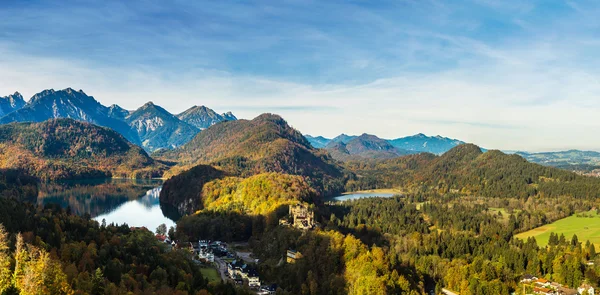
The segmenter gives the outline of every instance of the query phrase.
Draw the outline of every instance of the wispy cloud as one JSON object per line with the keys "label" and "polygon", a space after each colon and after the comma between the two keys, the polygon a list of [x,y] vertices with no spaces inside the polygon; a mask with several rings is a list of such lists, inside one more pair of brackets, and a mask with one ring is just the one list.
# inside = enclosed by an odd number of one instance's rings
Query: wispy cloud
{"label": "wispy cloud", "polygon": [[81,88],[106,104],[118,103],[131,110],[150,100],[174,112],[179,112],[194,104],[204,104],[222,112],[233,110],[239,117],[251,118],[263,112],[278,112],[302,132],[332,136],[342,133],[371,133],[390,138],[422,132],[458,138],[493,148],[531,150],[565,148],[600,149],[600,140],[592,137],[600,127],[600,61],[596,56],[600,48],[596,33],[600,23],[597,17],[600,5],[594,1],[501,1],[489,0],[439,1],[382,1],[376,2],[329,1],[205,1],[201,3],[176,1],[167,5],[161,1],[127,2],[109,0],[97,3],[28,1],[9,1],[0,4],[0,95],[20,91],[29,96],[45,88]]}

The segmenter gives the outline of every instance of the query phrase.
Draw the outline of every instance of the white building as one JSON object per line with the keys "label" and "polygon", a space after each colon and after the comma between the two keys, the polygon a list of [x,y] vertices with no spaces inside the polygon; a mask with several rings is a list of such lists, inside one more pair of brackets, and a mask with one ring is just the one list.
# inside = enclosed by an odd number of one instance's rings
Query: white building
{"label": "white building", "polygon": [[593,287],[587,284],[584,284],[577,289],[577,291],[580,293],[578,294],[587,295],[595,295],[595,291]]}

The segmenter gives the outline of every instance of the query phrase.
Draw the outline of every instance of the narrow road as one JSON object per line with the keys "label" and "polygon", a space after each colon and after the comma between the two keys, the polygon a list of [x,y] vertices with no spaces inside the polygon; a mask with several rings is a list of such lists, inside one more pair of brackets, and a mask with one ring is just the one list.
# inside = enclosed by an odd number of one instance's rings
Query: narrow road
{"label": "narrow road", "polygon": [[223,282],[227,282],[228,279],[227,274],[227,265],[225,261],[218,257],[215,257],[215,262],[216,262],[218,266],[218,270],[221,276],[221,278]]}

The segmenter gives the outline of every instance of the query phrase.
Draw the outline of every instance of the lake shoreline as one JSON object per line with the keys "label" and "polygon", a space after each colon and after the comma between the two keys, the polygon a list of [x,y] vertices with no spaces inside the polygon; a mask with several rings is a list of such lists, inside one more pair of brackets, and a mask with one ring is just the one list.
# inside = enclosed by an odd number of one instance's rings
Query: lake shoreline
{"label": "lake shoreline", "polygon": [[374,194],[378,193],[387,194],[403,194],[402,190],[398,188],[388,188],[384,189],[378,189],[364,190],[358,191],[346,192],[342,193],[342,195],[361,194]]}

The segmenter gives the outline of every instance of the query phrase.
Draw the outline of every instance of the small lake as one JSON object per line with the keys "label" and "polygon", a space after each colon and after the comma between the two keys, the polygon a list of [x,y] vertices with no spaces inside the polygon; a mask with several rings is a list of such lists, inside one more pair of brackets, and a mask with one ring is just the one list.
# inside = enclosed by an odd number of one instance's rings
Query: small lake
{"label": "small lake", "polygon": [[336,197],[330,198],[329,197],[328,201],[344,201],[357,199],[366,198],[382,197],[387,198],[391,197],[398,194],[384,193],[347,193],[349,194],[344,194]]}
{"label": "small lake", "polygon": [[64,208],[68,208],[72,213],[82,216],[87,216],[101,223],[104,219],[108,225],[112,223],[120,225],[124,223],[134,227],[145,227],[153,231],[161,224],[166,224],[168,228],[175,225],[176,221],[181,217],[175,208],[171,208],[167,205],[160,204],[159,197],[162,186],[162,180],[105,179],[101,180],[74,181],[55,183],[46,183],[41,185],[37,201],[38,205],[57,204]]}

